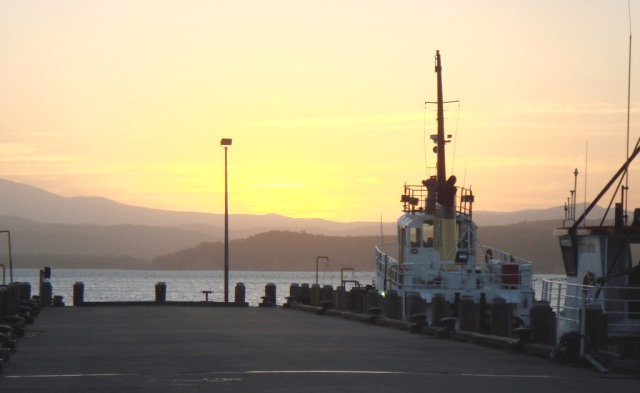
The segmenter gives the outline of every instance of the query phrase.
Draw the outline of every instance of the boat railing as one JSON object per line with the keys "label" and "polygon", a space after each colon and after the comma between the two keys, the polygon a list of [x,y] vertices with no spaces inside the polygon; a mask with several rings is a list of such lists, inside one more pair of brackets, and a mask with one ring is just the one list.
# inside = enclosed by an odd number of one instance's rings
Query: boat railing
{"label": "boat railing", "polygon": [[505,251],[495,248],[491,247],[481,246],[484,256],[486,264],[493,261],[496,262],[504,263],[527,264],[531,264],[532,262],[523,258],[517,257]]}
{"label": "boat railing", "polygon": [[[426,212],[428,192],[425,186],[421,185],[404,185],[404,195],[402,196],[403,208],[403,212]],[[463,187],[457,187],[458,191],[455,198],[455,204],[457,212],[463,214],[470,216],[472,211],[472,205],[474,201],[474,197],[471,190]]]}
{"label": "boat railing", "polygon": [[579,330],[582,323],[582,310],[591,305],[599,306],[602,311],[607,317],[608,330],[612,335],[622,334],[640,329],[640,287],[634,286],[585,285],[569,283],[563,279],[544,279],[542,285],[541,300],[547,301],[556,314],[556,319],[560,322],[574,326]]}
{"label": "boat railing", "polygon": [[506,265],[516,266],[512,264],[500,264],[500,269],[477,271],[470,273],[460,265],[453,262],[435,262],[431,264],[415,263],[408,263],[400,264],[396,259],[389,256],[382,251],[380,247],[376,247],[376,272],[379,282],[385,283],[384,288],[396,288],[408,291],[416,291],[426,288],[435,289],[439,288],[444,289],[468,289],[490,287],[497,290],[516,291],[532,289],[532,279],[530,271],[523,271],[519,269],[505,269]]}

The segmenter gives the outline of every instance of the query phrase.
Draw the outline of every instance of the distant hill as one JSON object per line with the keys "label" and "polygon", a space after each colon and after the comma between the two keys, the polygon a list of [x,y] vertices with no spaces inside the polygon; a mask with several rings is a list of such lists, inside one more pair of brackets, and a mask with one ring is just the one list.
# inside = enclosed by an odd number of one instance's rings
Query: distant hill
{"label": "distant hill", "polygon": [[534,273],[553,273],[564,274],[558,239],[553,235],[553,231],[558,225],[557,220],[546,220],[544,221],[533,221],[507,225],[495,226],[486,226],[478,228],[478,239],[483,245],[507,252],[515,256],[534,262]]}
{"label": "distant hill", "polygon": [[125,255],[146,260],[180,249],[191,247],[202,242],[214,240],[206,233],[179,228],[141,226],[143,225],[83,225],[61,224],[45,224],[17,217],[0,216],[0,222],[4,228],[10,228],[13,254],[93,255],[97,256],[114,255]]}
{"label": "distant hill", "polygon": [[[317,256],[328,256],[330,269],[338,271],[345,266],[360,271],[374,271],[374,246],[380,243],[380,237],[370,236],[347,237],[341,236],[329,236],[287,231],[271,231],[252,236],[248,238],[232,241],[229,246],[230,264],[237,270],[292,271],[314,271]],[[203,243],[195,247],[153,259],[151,266],[155,269],[222,269],[224,265],[224,243]],[[384,242],[396,242],[392,237],[387,237]]]}
{"label": "distant hill", "polygon": [[[0,178],[0,215],[19,217],[43,223],[102,225],[111,225],[182,226],[199,227],[198,231],[209,232],[219,231],[223,226],[223,214],[171,211],[126,205],[101,197],[63,197],[32,186]],[[296,219],[275,214],[258,215],[230,214],[231,230],[237,232],[237,237],[245,237],[253,234],[275,229],[312,232],[333,235],[377,235],[380,231],[380,222],[357,222],[343,223],[320,219]],[[506,225],[525,221],[548,220],[556,219],[560,222],[565,214],[562,206],[553,208],[505,212],[474,211],[474,220],[480,225]],[[385,223],[385,234],[388,228],[395,232],[395,222]]]}
{"label": "distant hill", "polygon": [[[126,205],[102,197],[63,197],[38,188],[0,178],[0,216],[9,216],[18,217],[41,223],[108,226],[113,225],[131,225],[171,227],[206,233],[216,238],[220,238],[224,225],[224,215],[208,213],[171,211]],[[230,214],[230,238],[243,238],[254,234],[276,229],[335,235],[375,235],[380,233],[380,222],[357,222],[343,223],[320,219],[297,219],[275,214],[256,215],[240,214]],[[395,223],[385,223],[385,232],[390,233],[395,232]],[[7,223],[0,220],[0,228],[9,228]]]}
{"label": "distant hill", "polygon": [[[221,254],[223,234],[223,215],[206,213],[169,211],[125,205],[101,197],[63,197],[32,186],[0,179],[0,229],[9,229],[11,233],[15,266],[34,267],[49,265],[58,267],[177,268],[209,268]],[[344,223],[318,219],[296,219],[275,214],[261,215],[230,214],[230,235],[234,257],[238,267],[296,270],[308,265],[308,259],[334,250],[335,260],[372,270],[373,245],[379,243],[380,222],[358,222]],[[474,218],[479,225],[479,239],[490,245],[534,261],[538,272],[557,272],[560,259],[557,241],[552,235],[553,228],[560,225],[564,213],[562,207],[504,213],[475,211]],[[383,223],[383,233],[396,235],[396,223]],[[6,253],[0,253],[0,264],[5,257]]]}
{"label": "distant hill", "polygon": [[[235,270],[314,270],[316,256],[329,256],[335,265],[335,270],[345,267],[351,267],[361,271],[374,271],[374,246],[380,243],[380,238],[373,236],[351,237],[315,235],[306,233],[283,231],[271,231],[230,242],[230,258]],[[542,221],[500,226],[482,227],[477,236],[485,245],[534,262],[534,273],[564,273],[557,239],[552,233],[556,223],[552,221]],[[223,242],[207,243],[156,258],[151,262],[151,268],[184,270],[195,269],[217,269],[223,267],[224,246]],[[395,236],[385,237],[385,244],[396,244]],[[395,248],[391,247],[388,251],[395,253]]]}
{"label": "distant hill", "polygon": [[[526,222],[543,221],[551,221],[555,222],[555,226],[560,226],[565,216],[564,205],[545,209],[535,209],[523,210],[512,212],[473,211],[473,218],[476,223],[481,226],[485,225],[490,226],[503,225],[507,225]],[[595,206],[589,215],[592,217],[601,217],[605,211],[603,207]],[[576,219],[585,210],[579,205],[576,210]]]}

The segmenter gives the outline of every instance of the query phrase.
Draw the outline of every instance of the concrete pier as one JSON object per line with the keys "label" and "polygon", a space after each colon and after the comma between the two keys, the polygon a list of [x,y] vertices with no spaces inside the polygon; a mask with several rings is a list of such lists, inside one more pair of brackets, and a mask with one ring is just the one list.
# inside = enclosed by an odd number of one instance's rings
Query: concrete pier
{"label": "concrete pier", "polygon": [[432,391],[469,392],[469,386],[482,386],[482,390],[496,393],[566,391],[636,391],[639,380],[619,375],[605,376],[588,367],[580,368],[552,362],[544,358],[449,340],[442,340],[358,322],[275,307],[265,308],[236,307],[232,308],[158,305],[124,306],[113,305],[108,307],[70,307],[45,309],[19,342],[19,349],[3,367],[4,371],[0,376],[1,391],[45,391],[51,393],[75,391],[198,392],[206,391],[235,392],[424,392],[427,385]]}

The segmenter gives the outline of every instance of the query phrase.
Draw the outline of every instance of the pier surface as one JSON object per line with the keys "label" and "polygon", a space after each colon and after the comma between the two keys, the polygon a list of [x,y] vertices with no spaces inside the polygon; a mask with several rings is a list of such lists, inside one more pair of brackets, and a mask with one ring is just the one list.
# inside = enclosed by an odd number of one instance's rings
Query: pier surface
{"label": "pier surface", "polygon": [[0,379],[0,390],[4,392],[109,392],[124,391],[147,392],[191,392],[212,391],[245,392],[457,392],[481,391],[497,393],[600,391],[637,391],[639,379],[621,375],[603,375],[592,369],[556,363],[544,358],[449,340],[440,339],[338,318],[279,308],[229,308],[174,306],[106,306],[102,307],[69,307],[44,309],[34,324],[29,326],[26,336],[18,341],[18,350],[4,366]]}

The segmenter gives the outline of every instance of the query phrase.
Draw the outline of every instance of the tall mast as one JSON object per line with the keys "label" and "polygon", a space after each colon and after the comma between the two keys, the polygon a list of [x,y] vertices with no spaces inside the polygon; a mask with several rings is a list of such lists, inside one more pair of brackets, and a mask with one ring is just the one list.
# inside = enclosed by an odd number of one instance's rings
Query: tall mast
{"label": "tall mast", "polygon": [[437,175],[438,203],[444,204],[443,200],[446,178],[445,149],[444,120],[444,107],[442,81],[442,69],[439,51],[436,51],[435,60],[435,71],[437,74],[437,121],[438,125],[437,142]]}

